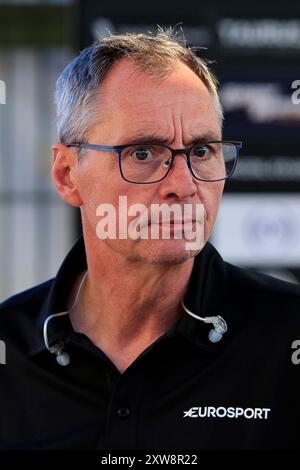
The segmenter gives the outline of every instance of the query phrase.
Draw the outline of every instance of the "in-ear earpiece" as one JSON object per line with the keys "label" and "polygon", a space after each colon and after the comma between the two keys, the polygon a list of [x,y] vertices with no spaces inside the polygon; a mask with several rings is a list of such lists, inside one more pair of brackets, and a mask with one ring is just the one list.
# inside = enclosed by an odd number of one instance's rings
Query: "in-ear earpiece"
{"label": "in-ear earpiece", "polygon": [[56,355],[56,360],[59,365],[63,366],[67,366],[70,362],[70,356],[68,352],[64,351],[63,352],[64,346],[64,342],[60,341],[51,347],[50,347],[49,351],[54,354]]}
{"label": "in-ear earpiece", "polygon": [[227,330],[227,324],[225,320],[220,315],[208,317],[201,317],[197,315],[192,312],[185,306],[183,301],[181,301],[182,308],[186,311],[185,312],[197,319],[204,322],[205,323],[212,323],[214,328],[209,331],[208,336],[209,340],[213,343],[219,342],[222,338],[224,334]]}
{"label": "in-ear earpiece", "polygon": [[88,271],[86,271],[81,281],[74,301],[72,306],[69,310],[50,315],[45,319],[43,327],[43,331],[44,341],[45,345],[49,352],[56,355],[56,360],[59,365],[63,366],[67,366],[70,362],[70,356],[68,352],[64,351],[64,341],[59,341],[50,347],[48,339],[48,334],[47,330],[49,321],[56,317],[59,317],[70,313],[74,308],[77,303],[79,296],[81,290],[88,273]]}

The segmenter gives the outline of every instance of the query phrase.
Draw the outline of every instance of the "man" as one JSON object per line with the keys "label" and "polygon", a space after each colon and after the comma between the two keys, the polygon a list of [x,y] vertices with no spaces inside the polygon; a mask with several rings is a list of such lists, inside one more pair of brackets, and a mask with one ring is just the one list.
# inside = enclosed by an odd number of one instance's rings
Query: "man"
{"label": "man", "polygon": [[[233,172],[240,143],[222,141],[222,113],[216,89],[216,80],[203,61],[165,31],[155,35],[112,35],[86,49],[68,65],[57,82],[57,103],[59,142],[53,145],[53,182],[62,200],[81,209],[83,236],[67,256],[56,278],[7,300],[1,307],[1,335],[7,347],[7,364],[1,368],[1,396],[2,410],[0,440],[1,449],[295,449],[298,445],[297,431],[300,415],[298,400],[299,374],[297,346],[300,335],[300,290],[297,286],[232,266],[224,261],[208,241],[216,218],[225,181]],[[162,218],[155,218],[151,210],[161,204]],[[200,242],[190,246],[191,235],[200,233]],[[164,212],[174,204],[175,208],[168,221]],[[113,234],[108,233],[111,219],[115,224]],[[108,214],[113,208],[120,217]],[[187,207],[189,214],[177,212]],[[124,214],[124,201],[129,213]],[[157,226],[156,236],[150,231]]]}

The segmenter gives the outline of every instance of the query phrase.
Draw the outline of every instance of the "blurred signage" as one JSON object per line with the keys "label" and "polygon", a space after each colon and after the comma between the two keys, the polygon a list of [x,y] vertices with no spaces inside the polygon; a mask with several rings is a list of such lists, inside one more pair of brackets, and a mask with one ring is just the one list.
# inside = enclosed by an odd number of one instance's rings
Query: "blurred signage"
{"label": "blurred signage", "polygon": [[225,113],[224,134],[227,138],[245,141],[243,155],[254,154],[264,156],[300,155],[299,140],[300,116],[300,102],[298,105],[299,91],[297,85],[300,74],[300,69],[293,67],[287,67],[277,70],[269,66],[253,66],[246,65],[239,67],[235,67],[234,71],[223,67],[219,75],[221,79],[220,97]]}
{"label": "blurred signage", "polygon": [[247,49],[251,49],[256,51],[260,49],[286,50],[287,49],[292,50],[298,53],[300,50],[300,19],[276,19],[272,18],[250,19],[239,19],[225,18],[217,22],[216,27],[220,45],[224,48]]}
{"label": "blurred signage", "polygon": [[242,182],[243,181],[262,182],[267,183],[271,181],[281,183],[283,182],[288,183],[292,183],[297,182],[300,189],[300,154],[298,157],[284,156],[270,156],[272,157],[257,156],[251,155],[253,156],[241,156],[235,171],[232,177],[232,180]]}
{"label": "blurred signage", "polygon": [[[131,33],[155,31],[157,28],[157,24],[143,23],[137,22],[133,23],[127,22],[117,23],[108,18],[102,17],[97,17],[91,21],[91,32],[93,39],[106,37],[109,32],[118,33],[124,33],[128,32]],[[209,27],[199,24],[194,26],[190,25],[184,25],[184,36],[188,43],[206,46],[210,45],[212,37],[212,33]],[[180,24],[178,24],[178,33],[180,36]]]}
{"label": "blurred signage", "polygon": [[[198,46],[208,46],[214,48],[236,50],[240,52],[244,49],[250,51],[256,52],[261,49],[275,52],[288,50],[297,53],[300,51],[300,19],[278,20],[270,18],[253,20],[224,18],[212,24],[206,23],[199,17],[199,22],[195,24],[188,22],[182,21],[182,26],[184,30],[184,35],[188,43]],[[94,39],[107,35],[107,31],[122,33],[123,32],[138,32],[155,31],[157,26],[155,23],[148,23],[136,21],[134,23],[125,21],[115,21],[110,17],[98,16],[92,19],[90,26],[90,33]],[[177,27],[180,31],[180,22]]]}
{"label": "blurred signage", "polygon": [[285,267],[296,267],[300,265],[300,194],[287,195],[275,194],[266,195],[262,194],[240,194],[237,198],[232,195],[224,195],[214,232],[212,241],[225,259],[233,263],[244,264],[248,266]]}

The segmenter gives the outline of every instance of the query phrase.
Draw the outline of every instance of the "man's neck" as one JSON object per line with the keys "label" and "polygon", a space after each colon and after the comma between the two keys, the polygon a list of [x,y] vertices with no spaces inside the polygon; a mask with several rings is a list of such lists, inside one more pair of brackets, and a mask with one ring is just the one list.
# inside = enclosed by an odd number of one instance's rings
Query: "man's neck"
{"label": "man's neck", "polygon": [[[88,258],[88,273],[84,282],[76,305],[72,311],[70,317],[74,330],[85,334],[96,346],[104,351],[121,371],[125,370],[142,351],[170,329],[179,319],[183,313],[180,304],[185,294],[193,266],[194,258],[190,259],[183,263],[175,266],[149,265],[122,261],[117,263],[109,262],[93,257],[91,262]],[[70,301],[74,299],[84,272],[76,280]]]}

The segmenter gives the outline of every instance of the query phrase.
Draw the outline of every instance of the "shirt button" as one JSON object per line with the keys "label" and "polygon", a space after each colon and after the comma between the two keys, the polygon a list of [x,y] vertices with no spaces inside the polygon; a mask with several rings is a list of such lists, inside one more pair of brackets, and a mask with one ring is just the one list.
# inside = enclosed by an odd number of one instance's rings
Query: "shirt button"
{"label": "shirt button", "polygon": [[120,418],[125,418],[129,416],[130,412],[131,411],[127,408],[123,407],[124,408],[119,408],[117,412]]}

